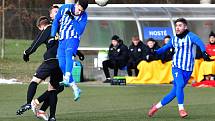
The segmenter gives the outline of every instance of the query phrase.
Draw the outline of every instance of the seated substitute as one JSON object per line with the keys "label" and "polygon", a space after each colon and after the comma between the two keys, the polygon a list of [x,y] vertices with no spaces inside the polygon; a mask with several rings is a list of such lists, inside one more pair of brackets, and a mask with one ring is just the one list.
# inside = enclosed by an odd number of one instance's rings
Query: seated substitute
{"label": "seated substitute", "polygon": [[140,40],[138,36],[133,36],[132,38],[132,42],[130,46],[129,47],[129,58],[127,66],[127,71],[129,76],[132,76],[132,69],[136,70],[135,71],[135,76],[137,76],[139,72],[138,68],[137,70],[137,65],[138,65],[140,61],[145,60],[146,55],[147,51],[147,46]]}
{"label": "seated substitute", "polygon": [[149,62],[156,60],[159,60],[159,57],[158,56],[154,54],[155,50],[159,49],[160,47],[157,43],[153,38],[149,38],[147,41],[147,46],[148,50],[145,59],[146,57],[146,61]]}
{"label": "seated substitute", "polygon": [[[162,63],[165,63],[171,61],[174,54],[174,48],[170,48],[169,50],[165,52],[161,55],[161,59]],[[162,46],[164,46],[170,41],[171,37],[168,35],[166,36],[165,36],[163,41],[164,45]]]}
{"label": "seated substitute", "polygon": [[111,80],[110,74],[108,68],[114,69],[114,76],[117,76],[118,74],[118,69],[125,67],[127,65],[128,55],[128,50],[127,46],[123,44],[123,41],[118,37],[120,36],[114,35],[111,39],[111,45],[109,46],[108,57],[109,59],[105,61],[102,62],[104,63],[102,63],[105,76],[106,76],[106,81],[105,79],[104,83],[108,83],[112,81]]}
{"label": "seated substitute", "polygon": [[[213,70],[215,69],[213,69],[215,66],[213,62],[204,62],[201,64],[205,66],[200,66],[202,67],[199,69],[206,70],[208,71],[204,71],[204,80],[214,80],[215,72]],[[206,51],[209,55],[211,58],[211,59],[215,59],[215,35],[212,30],[211,33],[209,35],[209,42],[206,46]]]}

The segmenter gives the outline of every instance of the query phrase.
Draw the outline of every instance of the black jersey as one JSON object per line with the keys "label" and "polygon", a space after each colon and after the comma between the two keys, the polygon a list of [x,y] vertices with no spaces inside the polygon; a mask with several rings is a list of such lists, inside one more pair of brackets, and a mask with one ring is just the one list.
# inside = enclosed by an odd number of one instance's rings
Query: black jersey
{"label": "black jersey", "polygon": [[51,29],[51,25],[49,26],[45,29],[39,32],[36,38],[31,45],[26,51],[25,49],[25,53],[28,55],[30,55],[35,52],[40,45],[45,44],[47,49],[46,53],[45,51],[43,58],[44,56],[44,61],[53,60],[53,59],[57,59],[56,57],[58,45],[58,41],[52,41],[52,43],[49,43],[48,41],[50,37]]}

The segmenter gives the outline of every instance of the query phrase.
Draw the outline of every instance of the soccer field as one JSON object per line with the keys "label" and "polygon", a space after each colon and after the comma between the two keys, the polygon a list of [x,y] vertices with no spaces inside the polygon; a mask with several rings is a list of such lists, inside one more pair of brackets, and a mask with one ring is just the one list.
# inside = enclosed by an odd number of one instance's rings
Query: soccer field
{"label": "soccer field", "polygon": [[[97,85],[91,85],[83,83],[79,85],[83,92],[81,98],[79,102],[74,102],[72,92],[71,94],[71,89],[67,88],[59,95],[58,100],[57,114],[56,117],[58,121],[177,121],[181,120],[178,115],[177,109],[177,105],[175,100],[164,108],[158,111],[158,113],[152,118],[148,118],[147,113],[152,104],[158,101],[171,89],[171,85],[164,86],[158,85],[131,86],[123,86]],[[197,121],[215,121],[215,107],[214,109],[215,101],[215,88],[194,88],[188,86],[185,90],[185,97],[186,101],[185,106],[189,114],[189,116],[184,120]],[[16,116],[16,111],[24,102],[26,98],[27,83],[22,85],[0,85],[0,121],[40,121],[33,114],[31,110],[27,112],[21,116]],[[47,85],[40,85],[37,92],[36,96],[46,89]]]}

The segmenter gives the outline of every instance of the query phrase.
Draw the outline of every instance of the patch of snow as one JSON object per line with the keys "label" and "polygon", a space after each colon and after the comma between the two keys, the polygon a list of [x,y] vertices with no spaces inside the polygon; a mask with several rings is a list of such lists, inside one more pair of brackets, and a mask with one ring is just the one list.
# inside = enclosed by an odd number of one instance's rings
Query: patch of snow
{"label": "patch of snow", "polygon": [[11,79],[8,79],[10,80],[4,79],[0,79],[0,84],[22,84],[22,82],[17,82],[17,79],[13,79],[15,78]]}

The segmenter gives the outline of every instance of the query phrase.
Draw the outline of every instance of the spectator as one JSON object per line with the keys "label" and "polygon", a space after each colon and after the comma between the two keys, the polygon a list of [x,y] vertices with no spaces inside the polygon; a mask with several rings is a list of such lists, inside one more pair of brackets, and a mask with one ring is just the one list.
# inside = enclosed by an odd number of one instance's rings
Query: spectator
{"label": "spectator", "polygon": [[[161,59],[162,63],[164,63],[172,60],[172,59],[174,52],[174,48],[170,48],[169,50],[165,52],[161,55]],[[164,47],[170,40],[172,38],[168,35],[166,37],[165,35],[163,42],[164,42],[164,46],[163,44]]]}
{"label": "spectator", "polygon": [[132,43],[129,47],[129,58],[127,66],[127,71],[129,76],[132,76],[132,69],[136,70],[135,71],[135,75],[137,76],[139,72],[138,68],[137,70],[137,65],[138,65],[140,61],[145,59],[147,51],[147,46],[140,40],[138,36],[133,36],[132,39]]}
{"label": "spectator", "polygon": [[149,38],[147,41],[148,52],[147,53],[146,57],[146,61],[149,62],[160,59],[154,54],[155,50],[159,49],[160,47],[153,38]]}
{"label": "spectator", "polygon": [[209,35],[209,44],[206,45],[206,52],[211,56],[215,56],[215,35],[212,30],[211,33]]}
{"label": "spectator", "polygon": [[[212,30],[211,33],[209,35],[209,44],[206,45],[206,51],[210,56],[215,56],[215,35]],[[214,80],[214,75],[215,77],[214,73],[212,73],[208,75],[204,75],[205,80]],[[207,67],[209,67],[211,66],[207,65]],[[214,66],[213,66],[210,68],[214,68]],[[211,57],[213,58],[215,57]]]}
{"label": "spectator", "polygon": [[105,79],[104,83],[109,83],[111,81],[110,74],[108,68],[114,69],[114,76],[117,76],[118,74],[118,69],[126,66],[128,58],[128,49],[126,45],[124,45],[122,40],[116,35],[115,35],[111,38],[112,42],[111,40],[111,45],[109,47],[108,57],[109,59],[105,61],[103,61],[103,67],[104,73],[106,77],[106,81]]}

